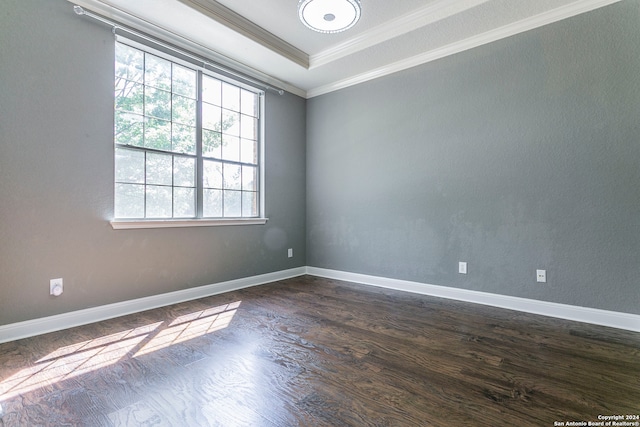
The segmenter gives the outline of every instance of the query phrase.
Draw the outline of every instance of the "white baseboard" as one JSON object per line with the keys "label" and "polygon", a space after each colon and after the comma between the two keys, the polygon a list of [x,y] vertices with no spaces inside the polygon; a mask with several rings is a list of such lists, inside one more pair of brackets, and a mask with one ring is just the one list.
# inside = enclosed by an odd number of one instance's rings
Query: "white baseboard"
{"label": "white baseboard", "polygon": [[640,332],[640,315],[548,302],[523,298],[421,283],[346,272],[313,267],[307,267],[307,274],[322,277],[353,282],[415,293],[486,305],[524,312],[627,330],[636,332]]}
{"label": "white baseboard", "polygon": [[299,276],[306,274],[306,267],[301,267],[292,269],[275,272],[208,285],[116,303],[56,315],[37,319],[0,326],[0,343],[7,342],[42,334],[88,324],[121,316],[201,298]]}
{"label": "white baseboard", "polygon": [[488,293],[361,274],[313,267],[300,267],[291,269],[223,282],[101,306],[0,326],[0,343],[7,342],[87,324],[174,304],[308,274],[311,275],[415,293],[486,305],[569,320],[640,332],[640,315],[617,312]]}

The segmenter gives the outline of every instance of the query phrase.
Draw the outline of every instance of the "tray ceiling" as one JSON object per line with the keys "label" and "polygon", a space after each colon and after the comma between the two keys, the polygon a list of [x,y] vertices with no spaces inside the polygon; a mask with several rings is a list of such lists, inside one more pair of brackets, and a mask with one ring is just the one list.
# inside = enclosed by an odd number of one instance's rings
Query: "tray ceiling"
{"label": "tray ceiling", "polygon": [[621,0],[405,0],[398,2],[383,0],[362,0],[362,17],[356,26],[346,32],[335,34],[317,33],[306,28],[297,18],[297,0],[272,0],[266,1],[242,0],[69,0],[73,3],[153,35],[177,37],[224,56],[225,65],[238,66],[241,71],[302,96],[313,97],[466,50],[605,6]]}

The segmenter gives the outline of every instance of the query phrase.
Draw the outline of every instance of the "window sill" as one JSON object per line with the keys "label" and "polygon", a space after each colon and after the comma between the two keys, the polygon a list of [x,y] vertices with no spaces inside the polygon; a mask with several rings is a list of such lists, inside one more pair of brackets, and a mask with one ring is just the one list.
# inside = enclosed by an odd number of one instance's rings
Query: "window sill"
{"label": "window sill", "polygon": [[110,221],[112,228],[117,230],[124,229],[138,229],[161,228],[196,227],[225,226],[252,225],[264,225],[268,220],[268,218],[235,218],[231,219],[196,219],[174,220],[116,220]]}

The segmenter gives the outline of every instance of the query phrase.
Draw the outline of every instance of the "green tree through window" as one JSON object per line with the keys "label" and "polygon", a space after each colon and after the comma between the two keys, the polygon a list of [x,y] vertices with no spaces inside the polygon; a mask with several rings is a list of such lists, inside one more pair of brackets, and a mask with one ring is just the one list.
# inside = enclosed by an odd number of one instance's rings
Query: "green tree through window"
{"label": "green tree through window", "polygon": [[157,54],[117,41],[115,60],[115,105],[114,128],[115,156],[115,192],[114,215],[116,219],[213,218],[232,218],[255,217],[260,216],[259,193],[259,127],[260,105],[258,92],[236,82],[228,81]]}

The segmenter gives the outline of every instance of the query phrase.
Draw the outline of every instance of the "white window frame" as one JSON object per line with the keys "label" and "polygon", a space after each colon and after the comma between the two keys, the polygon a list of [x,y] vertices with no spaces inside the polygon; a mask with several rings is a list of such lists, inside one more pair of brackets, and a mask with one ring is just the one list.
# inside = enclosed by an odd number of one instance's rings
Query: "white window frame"
{"label": "white window frame", "polygon": [[[148,45],[117,35],[115,42],[124,44],[194,70],[205,75],[256,93],[259,105],[257,137],[258,151],[258,217],[202,217],[173,219],[169,218],[156,219],[142,218],[129,219],[121,218],[114,218],[109,222],[114,229],[136,229],[159,228],[216,226],[263,225],[269,220],[265,215],[265,102],[264,90],[210,70],[188,61],[183,60],[173,55],[158,50]],[[203,183],[201,178],[202,173],[198,171],[196,181],[196,199],[201,196]],[[197,151],[197,169],[201,167],[203,157],[201,147]],[[198,86],[197,103],[201,105],[202,101],[200,88]],[[202,120],[198,120],[198,134],[202,131]],[[114,167],[113,183],[114,187],[114,198],[116,180]],[[197,137],[198,143],[202,145],[202,137]],[[114,160],[115,156],[116,143],[114,137]],[[115,121],[115,107],[114,109],[114,123]],[[197,111],[202,111],[200,106]],[[115,198],[113,205],[115,210]]]}

